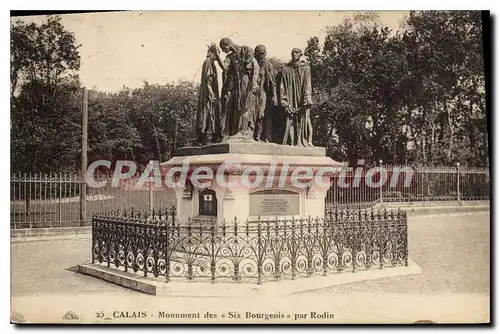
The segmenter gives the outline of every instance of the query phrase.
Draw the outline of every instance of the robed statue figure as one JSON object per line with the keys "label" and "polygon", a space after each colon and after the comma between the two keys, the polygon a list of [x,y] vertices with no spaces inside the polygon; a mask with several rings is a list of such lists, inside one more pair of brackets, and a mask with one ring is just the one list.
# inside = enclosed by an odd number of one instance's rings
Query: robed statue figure
{"label": "robed statue figure", "polygon": [[210,141],[212,142],[216,142],[220,141],[222,133],[221,125],[220,104],[218,83],[217,72],[215,64],[216,56],[216,45],[214,43],[208,47],[207,56],[202,66],[201,83],[200,82],[198,109],[196,120],[196,129],[197,141],[200,146],[206,144],[209,135],[211,136]]}
{"label": "robed statue figure", "polygon": [[265,45],[257,45],[254,52],[256,60],[257,60],[260,68],[259,77],[259,92],[257,95],[257,110],[256,114],[254,139],[257,141],[272,142],[272,137],[273,131],[271,122],[277,103],[276,79],[274,73],[273,66],[266,57],[267,52]]}
{"label": "robed statue figure", "polygon": [[282,68],[279,81],[279,102],[281,107],[285,109],[286,117],[285,133],[283,140],[283,145],[287,145],[289,136],[291,140],[291,145],[304,146],[313,146],[312,141],[313,130],[310,115],[310,108],[312,104],[312,96],[311,73],[310,66],[305,61],[301,60],[302,52],[299,48],[293,48],[291,54],[292,60]]}
{"label": "robed statue figure", "polygon": [[217,60],[223,71],[223,82],[221,102],[222,108],[222,117],[225,118],[224,130],[223,134],[225,139],[232,136],[238,138],[252,140],[255,126],[254,122],[256,110],[256,95],[259,91],[258,78],[259,80],[259,66],[250,47],[236,45],[227,37],[220,40],[220,47],[228,56],[223,60],[217,48]]}

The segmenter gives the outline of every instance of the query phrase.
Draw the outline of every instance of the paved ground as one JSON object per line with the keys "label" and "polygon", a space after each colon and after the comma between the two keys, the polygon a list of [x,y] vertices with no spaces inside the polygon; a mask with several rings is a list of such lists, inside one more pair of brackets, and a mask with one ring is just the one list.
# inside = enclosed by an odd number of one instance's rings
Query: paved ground
{"label": "paved ground", "polygon": [[391,293],[431,293],[435,292],[444,293],[450,292],[457,293],[480,293],[489,294],[490,277],[489,216],[485,214],[471,215],[443,216],[436,218],[411,218],[409,228],[409,238],[410,256],[422,269],[422,274],[413,276],[387,278],[338,286],[328,289],[327,293],[352,292],[361,292],[365,291]]}
{"label": "paved ground", "polygon": [[[442,322],[462,321],[471,322],[478,321],[483,322],[489,319],[490,268],[489,231],[489,212],[431,217],[411,217],[409,223],[409,236],[410,256],[422,269],[422,274],[417,275],[387,278],[348,284],[271,300],[245,300],[244,304],[240,299],[154,297],[128,290],[65,270],[74,265],[87,261],[90,257],[90,239],[41,241],[12,243],[11,289],[14,317],[30,321],[37,321],[50,318],[49,314],[55,314],[51,321],[58,321],[66,309],[71,309],[86,321],[100,321],[97,308],[104,308],[107,318],[116,309],[138,310],[142,308],[154,313],[159,310],[172,311],[212,311],[219,316],[234,309],[240,312],[253,311],[283,312],[293,320],[298,311],[310,312],[315,307],[318,311],[335,313],[335,322],[381,322],[388,321],[405,322],[426,319]],[[156,313],[150,321],[168,321],[165,319],[158,319]],[[225,317],[225,321],[239,320]]]}

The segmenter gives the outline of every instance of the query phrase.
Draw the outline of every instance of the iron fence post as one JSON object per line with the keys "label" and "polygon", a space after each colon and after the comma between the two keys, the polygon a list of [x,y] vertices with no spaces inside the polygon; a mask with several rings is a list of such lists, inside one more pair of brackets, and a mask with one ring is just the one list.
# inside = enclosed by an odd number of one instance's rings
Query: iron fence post
{"label": "iron fence post", "polygon": [[257,266],[258,280],[257,284],[262,286],[262,261],[263,255],[262,257],[261,240],[261,231],[260,216],[259,216],[257,224]]}
{"label": "iron fence post", "polygon": [[337,201],[336,197],[337,197],[336,187],[338,183],[338,182],[335,181],[335,176],[336,178],[335,174],[332,178],[332,181],[331,188],[333,188],[332,195],[333,193],[332,204],[337,205]]}
{"label": "iron fence post", "polygon": [[[237,263],[234,266],[234,274],[233,279],[234,281],[238,281],[241,279],[239,269],[239,262],[235,262]],[[238,240],[238,221],[236,217],[235,216],[234,223],[234,240]],[[239,254],[238,243],[236,242],[234,243],[235,249],[235,254]]]}
{"label": "iron fence post", "polygon": [[215,283],[216,275],[216,271],[215,250],[215,222],[213,218],[211,220],[211,225],[210,229],[211,235],[211,252],[210,256],[211,282]]}
{"label": "iron fence post", "polygon": [[85,224],[87,212],[87,205],[86,190],[87,192],[86,183],[83,174],[81,175],[80,184],[80,226],[84,226]]}
{"label": "iron fence post", "polygon": [[60,173],[59,176],[59,192],[58,207],[59,213],[58,215],[59,225],[62,226],[62,184],[63,186],[62,177],[62,173]]}
{"label": "iron fence post", "polygon": [[456,163],[457,173],[457,201],[460,201],[460,163],[458,162]]}
{"label": "iron fence post", "polygon": [[144,224],[142,233],[144,237],[143,238],[143,244],[142,246],[144,254],[143,263],[143,276],[147,278],[147,273],[148,269],[147,264],[148,266],[148,257],[150,245],[151,226],[147,225],[149,224]]}
{"label": "iron fence post", "polygon": [[[37,210],[36,204],[37,192],[37,185],[39,190],[40,186],[38,184],[38,175],[36,172],[34,178],[35,182],[35,186],[33,190],[34,211],[35,211],[34,217],[32,221],[31,216],[31,210],[30,213],[30,222],[29,220],[30,225],[30,229],[33,228],[33,223],[36,223],[37,217],[36,218]],[[28,209],[32,210],[31,209],[30,204],[28,204]]]}
{"label": "iron fence post", "polygon": [[87,217],[86,218],[87,213],[87,201],[86,196],[87,186],[84,175],[87,169],[87,165],[88,133],[88,92],[86,87],[83,87],[83,94],[82,117],[82,135],[81,158],[81,170],[80,174],[81,178],[80,193],[80,225],[84,227]]}
{"label": "iron fence post", "polygon": [[151,214],[153,212],[154,202],[153,204],[154,200],[153,187],[150,183],[149,190],[149,210]]}
{"label": "iron fence post", "polygon": [[48,216],[49,229],[50,228],[52,227],[52,223],[50,219],[50,215],[48,211],[48,206],[51,204],[47,204],[47,201],[50,201],[50,186],[49,189],[49,195],[47,195],[47,190],[49,181],[51,178],[52,174],[50,172],[49,175],[45,174],[44,177],[45,177],[44,188],[43,186],[44,192],[44,207],[43,205],[44,220],[46,221]]}
{"label": "iron fence post", "polygon": [[405,254],[404,260],[405,262],[405,266],[408,266],[408,259],[409,255],[408,244],[408,231],[407,216],[406,212],[403,212],[404,227],[405,231],[404,238],[405,246],[404,250]]}
{"label": "iron fence post", "polygon": [[291,257],[292,267],[292,280],[295,280],[296,278],[296,242],[295,227],[296,229],[295,220],[295,216],[292,216],[291,225],[292,230],[291,234],[291,248],[293,252]]}
{"label": "iron fence post", "polygon": [[[27,219],[30,224],[30,229],[31,227],[31,215],[30,210],[31,190],[31,182],[32,180],[31,175],[31,171],[29,174],[29,183],[28,192],[26,189],[26,182],[24,184],[25,205],[25,220]],[[26,172],[25,174],[24,172],[24,179],[26,180],[27,176]]]}
{"label": "iron fence post", "polygon": [[352,273],[356,273],[357,269],[356,265],[357,251],[356,243],[357,239],[356,234],[356,224],[358,223],[355,218],[353,218],[348,220],[349,225],[350,225],[347,231],[350,236],[350,243],[352,258]]}
{"label": "iron fence post", "polygon": [[112,230],[112,224],[115,222],[108,221],[106,225],[106,232],[105,236],[106,236],[105,242],[106,258],[107,266],[109,269],[110,265],[110,256],[111,250],[110,252],[111,238],[113,237]]}
{"label": "iron fence post", "polygon": [[[382,182],[381,182],[379,190],[380,200],[381,204],[383,201],[383,188],[382,190],[383,185]],[[381,158],[379,161],[379,166],[381,170],[382,167],[383,161]],[[380,172],[380,182],[382,179],[382,172]]]}
{"label": "iron fence post", "polygon": [[[191,248],[193,244],[192,227],[192,222],[191,218],[188,218],[187,235],[187,243],[188,247],[187,251],[191,253]],[[192,279],[193,281],[193,265],[192,261],[188,261],[187,264],[187,280],[191,281]]]}
{"label": "iron fence post", "polygon": [[165,279],[166,283],[170,283],[170,247],[169,243],[170,235],[170,231],[171,225],[168,220],[168,216],[166,216],[165,227],[166,236],[165,247],[165,274],[166,278]]}
{"label": "iron fence post", "polygon": [[95,246],[95,223],[93,218],[92,220],[91,231],[92,239],[91,248],[91,252],[92,264],[96,263],[95,262],[94,250]]}

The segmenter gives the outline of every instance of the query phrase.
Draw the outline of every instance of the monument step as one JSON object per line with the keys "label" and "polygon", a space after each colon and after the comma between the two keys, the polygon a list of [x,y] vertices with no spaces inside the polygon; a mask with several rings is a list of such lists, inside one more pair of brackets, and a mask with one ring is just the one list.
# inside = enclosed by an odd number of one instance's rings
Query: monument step
{"label": "monument step", "polygon": [[224,143],[215,143],[202,146],[191,146],[179,148],[174,154],[174,156],[191,156],[196,155],[219,154],[229,153],[234,154],[250,154],[288,156],[326,156],[326,147],[304,146],[296,146],[282,145],[278,144],[244,140],[240,140],[238,141],[231,141]]}
{"label": "monument step", "polygon": [[87,263],[79,265],[77,269],[79,273],[101,279],[105,281],[137,291],[156,296],[185,296],[208,297],[222,297],[243,298],[255,296],[269,295],[279,297],[307,291],[323,289],[328,287],[350,283],[396,276],[420,274],[422,269],[410,258],[407,266],[387,267],[383,269],[375,268],[355,272],[347,271],[340,273],[331,273],[325,276],[319,275],[308,277],[299,277],[295,280],[287,279],[272,281],[267,281],[260,285],[255,282],[243,281],[233,282],[230,277],[224,281],[220,279],[212,283],[209,278],[203,279],[197,277],[191,281],[176,279],[166,284],[164,276],[155,277],[150,274],[145,278],[138,273],[128,272],[118,269],[101,265]]}

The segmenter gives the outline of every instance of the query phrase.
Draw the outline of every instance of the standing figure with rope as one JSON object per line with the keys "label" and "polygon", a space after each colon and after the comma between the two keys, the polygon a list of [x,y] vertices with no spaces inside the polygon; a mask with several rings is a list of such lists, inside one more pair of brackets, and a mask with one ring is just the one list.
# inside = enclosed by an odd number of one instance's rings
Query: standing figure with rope
{"label": "standing figure with rope", "polygon": [[223,71],[223,82],[221,98],[222,110],[222,119],[224,119],[223,142],[231,137],[239,139],[252,140],[255,127],[254,121],[256,111],[256,95],[259,91],[258,78],[259,80],[259,65],[254,57],[253,50],[249,47],[236,45],[228,38],[226,37],[220,40],[220,47],[227,56],[223,61],[219,48],[216,49],[217,60]]}

